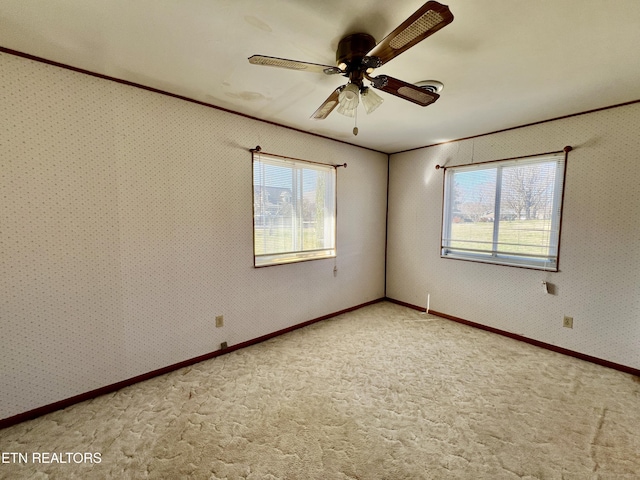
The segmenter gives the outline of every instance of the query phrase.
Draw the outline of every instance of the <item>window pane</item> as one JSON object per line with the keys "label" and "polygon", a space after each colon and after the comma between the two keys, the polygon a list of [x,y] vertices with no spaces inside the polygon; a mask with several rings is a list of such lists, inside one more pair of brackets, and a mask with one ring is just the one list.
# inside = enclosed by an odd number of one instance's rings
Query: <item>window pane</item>
{"label": "window pane", "polygon": [[496,186],[496,169],[484,169],[486,170],[455,172],[453,178],[453,190],[451,200],[451,233],[449,246],[453,248],[462,248],[471,250],[492,251],[495,194]]}
{"label": "window pane", "polygon": [[303,176],[302,217],[303,225],[303,250],[308,250],[321,249],[330,243],[330,238],[325,238],[325,220],[331,217],[330,207],[332,202],[327,197],[327,186],[331,181],[331,177],[330,172],[323,172],[311,169],[303,169]]}
{"label": "window pane", "polygon": [[518,165],[503,168],[498,243],[498,250],[508,254],[522,254],[538,256],[548,256],[552,235],[553,189],[554,191],[556,166],[555,161],[530,165]]}
{"label": "window pane", "polygon": [[293,235],[293,229],[295,218],[292,202],[293,184],[293,172],[290,168],[259,162],[254,162],[254,203],[255,247],[255,254],[288,252],[294,250]]}

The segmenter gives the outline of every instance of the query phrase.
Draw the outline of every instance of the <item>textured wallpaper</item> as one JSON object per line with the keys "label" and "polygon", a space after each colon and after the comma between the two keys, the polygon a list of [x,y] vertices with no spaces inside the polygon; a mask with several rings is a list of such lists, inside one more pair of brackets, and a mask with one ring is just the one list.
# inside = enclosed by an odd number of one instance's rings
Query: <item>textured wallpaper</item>
{"label": "textured wallpaper", "polygon": [[[430,309],[635,368],[640,368],[640,180],[640,103],[394,155],[390,162],[389,227],[387,296],[424,307],[430,297]],[[435,164],[458,165],[560,150],[567,144],[575,148],[568,156],[558,273],[553,273],[439,258],[442,213],[442,170],[436,171]],[[545,294],[540,286],[543,280],[555,285],[555,294]],[[563,315],[574,317],[574,329],[562,328]]]}
{"label": "textured wallpaper", "polygon": [[[384,263],[387,156],[128,86],[0,53],[0,110],[3,116],[0,140],[0,418],[4,418],[213,351],[224,341],[232,345],[384,296]],[[258,269],[253,268],[251,156],[248,149],[259,145],[267,152],[327,163],[349,163],[338,171],[337,258]],[[215,328],[215,315],[224,315],[225,327]]]}

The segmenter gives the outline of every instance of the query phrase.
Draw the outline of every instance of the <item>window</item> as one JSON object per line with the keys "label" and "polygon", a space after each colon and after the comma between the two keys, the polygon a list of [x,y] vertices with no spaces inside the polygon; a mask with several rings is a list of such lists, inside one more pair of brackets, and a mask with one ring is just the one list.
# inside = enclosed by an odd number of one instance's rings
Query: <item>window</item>
{"label": "window", "polygon": [[262,153],[255,152],[253,156],[253,202],[254,224],[254,265],[257,267],[325,258],[335,257],[336,207],[336,171],[335,166],[278,157]]}
{"label": "window", "polygon": [[445,168],[441,257],[452,258],[557,271],[565,160],[563,153]]}

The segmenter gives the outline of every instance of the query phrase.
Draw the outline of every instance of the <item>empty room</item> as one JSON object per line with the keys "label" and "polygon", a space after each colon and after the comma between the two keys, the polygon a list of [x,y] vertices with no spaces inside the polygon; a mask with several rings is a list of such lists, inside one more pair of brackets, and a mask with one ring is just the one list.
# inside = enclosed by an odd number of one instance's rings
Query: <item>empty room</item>
{"label": "empty room", "polygon": [[636,0],[452,0],[448,1],[164,0],[2,0],[0,12],[0,479],[608,479],[640,479],[640,61],[640,3]]}

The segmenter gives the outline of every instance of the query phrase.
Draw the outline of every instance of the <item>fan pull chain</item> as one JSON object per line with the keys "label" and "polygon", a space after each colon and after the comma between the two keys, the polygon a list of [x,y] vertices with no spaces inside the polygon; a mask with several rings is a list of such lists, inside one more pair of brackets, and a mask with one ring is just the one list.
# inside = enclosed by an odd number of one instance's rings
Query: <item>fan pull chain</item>
{"label": "fan pull chain", "polygon": [[358,132],[357,121],[357,106],[355,109],[355,116],[354,114],[355,120],[355,125],[353,129],[353,135],[356,136],[357,136]]}

